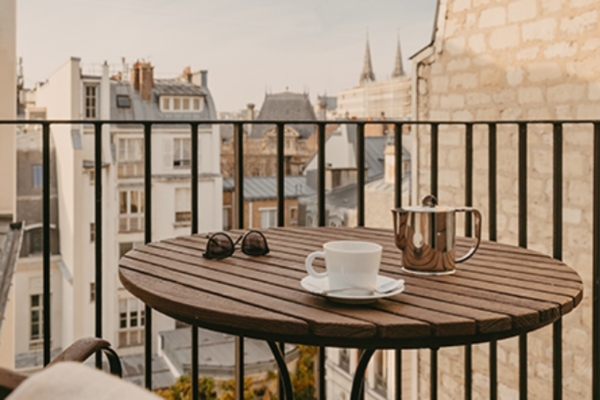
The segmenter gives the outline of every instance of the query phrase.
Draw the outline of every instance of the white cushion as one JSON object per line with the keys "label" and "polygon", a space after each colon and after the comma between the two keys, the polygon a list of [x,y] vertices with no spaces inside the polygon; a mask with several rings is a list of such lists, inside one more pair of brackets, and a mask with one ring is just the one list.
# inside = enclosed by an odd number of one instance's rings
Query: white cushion
{"label": "white cushion", "polygon": [[148,391],[105,372],[88,367],[80,363],[70,362],[60,362],[26,379],[7,399],[12,400],[23,400],[27,399],[48,400],[59,399],[63,400],[80,399],[103,400],[121,399],[156,400],[161,399]]}

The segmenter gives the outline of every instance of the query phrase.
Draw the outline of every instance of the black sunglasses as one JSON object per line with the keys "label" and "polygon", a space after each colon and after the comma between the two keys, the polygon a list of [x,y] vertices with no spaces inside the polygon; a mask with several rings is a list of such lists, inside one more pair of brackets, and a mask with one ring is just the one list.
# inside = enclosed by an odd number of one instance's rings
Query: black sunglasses
{"label": "black sunglasses", "polygon": [[249,230],[238,238],[234,243],[230,236],[223,232],[216,233],[209,236],[205,252],[203,255],[204,258],[217,260],[226,258],[232,256],[236,249],[236,247],[241,241],[240,248],[243,253],[250,256],[260,256],[268,254],[270,250],[269,250],[266,239],[262,232],[255,230]]}

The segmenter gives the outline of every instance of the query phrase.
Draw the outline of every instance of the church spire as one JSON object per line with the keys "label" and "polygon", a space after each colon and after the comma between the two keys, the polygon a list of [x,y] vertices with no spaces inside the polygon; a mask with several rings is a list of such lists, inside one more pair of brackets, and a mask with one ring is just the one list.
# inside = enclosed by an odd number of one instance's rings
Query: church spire
{"label": "church spire", "polygon": [[369,43],[368,37],[367,35],[366,48],[364,60],[363,70],[360,76],[360,84],[365,84],[363,83],[375,81],[375,77],[372,66],[371,59]]}
{"label": "church spire", "polygon": [[403,67],[402,59],[400,42],[400,38],[398,36],[397,50],[394,68],[392,74],[392,78],[400,77],[405,75],[405,73]]}

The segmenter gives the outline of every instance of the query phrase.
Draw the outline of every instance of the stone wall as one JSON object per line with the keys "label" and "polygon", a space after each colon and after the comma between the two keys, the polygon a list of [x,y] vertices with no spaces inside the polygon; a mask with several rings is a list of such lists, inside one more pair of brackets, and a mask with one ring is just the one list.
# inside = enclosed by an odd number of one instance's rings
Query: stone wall
{"label": "stone wall", "polygon": [[[600,119],[600,10],[597,0],[440,0],[435,42],[413,58],[417,85],[414,110],[419,120],[469,121],[509,120]],[[592,224],[592,126],[567,124],[564,128],[563,153],[564,167],[563,260],[577,270],[586,284],[582,305],[563,319],[563,394],[565,399],[591,399],[591,338]],[[528,124],[528,247],[552,255],[552,124]],[[516,244],[518,232],[518,192],[517,125],[498,126],[498,241]],[[439,140],[439,201],[444,204],[464,205],[464,127],[441,125]],[[552,328],[548,327],[528,335],[529,357],[529,399],[552,399]],[[488,215],[488,131],[486,125],[474,125],[474,205]],[[440,349],[439,358],[440,399],[454,399],[463,397],[463,348]],[[518,339],[510,339],[498,343],[498,377],[499,399],[518,398]],[[417,159],[415,176],[418,198],[429,192],[430,160],[430,137],[428,128],[420,128],[416,138]],[[489,399],[488,345],[477,345],[473,351],[473,386],[475,399]],[[420,375],[419,398],[427,398],[429,387],[429,351],[422,351],[419,360]]]}

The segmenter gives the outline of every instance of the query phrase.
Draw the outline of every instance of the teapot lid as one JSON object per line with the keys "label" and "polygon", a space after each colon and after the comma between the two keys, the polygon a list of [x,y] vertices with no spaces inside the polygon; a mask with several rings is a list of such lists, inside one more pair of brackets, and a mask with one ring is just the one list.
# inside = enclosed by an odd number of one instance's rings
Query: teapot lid
{"label": "teapot lid", "polygon": [[455,212],[455,209],[450,207],[444,206],[439,206],[437,203],[437,199],[434,195],[430,194],[423,197],[421,201],[421,205],[418,206],[402,207],[402,210],[407,211],[415,212],[434,213]]}

